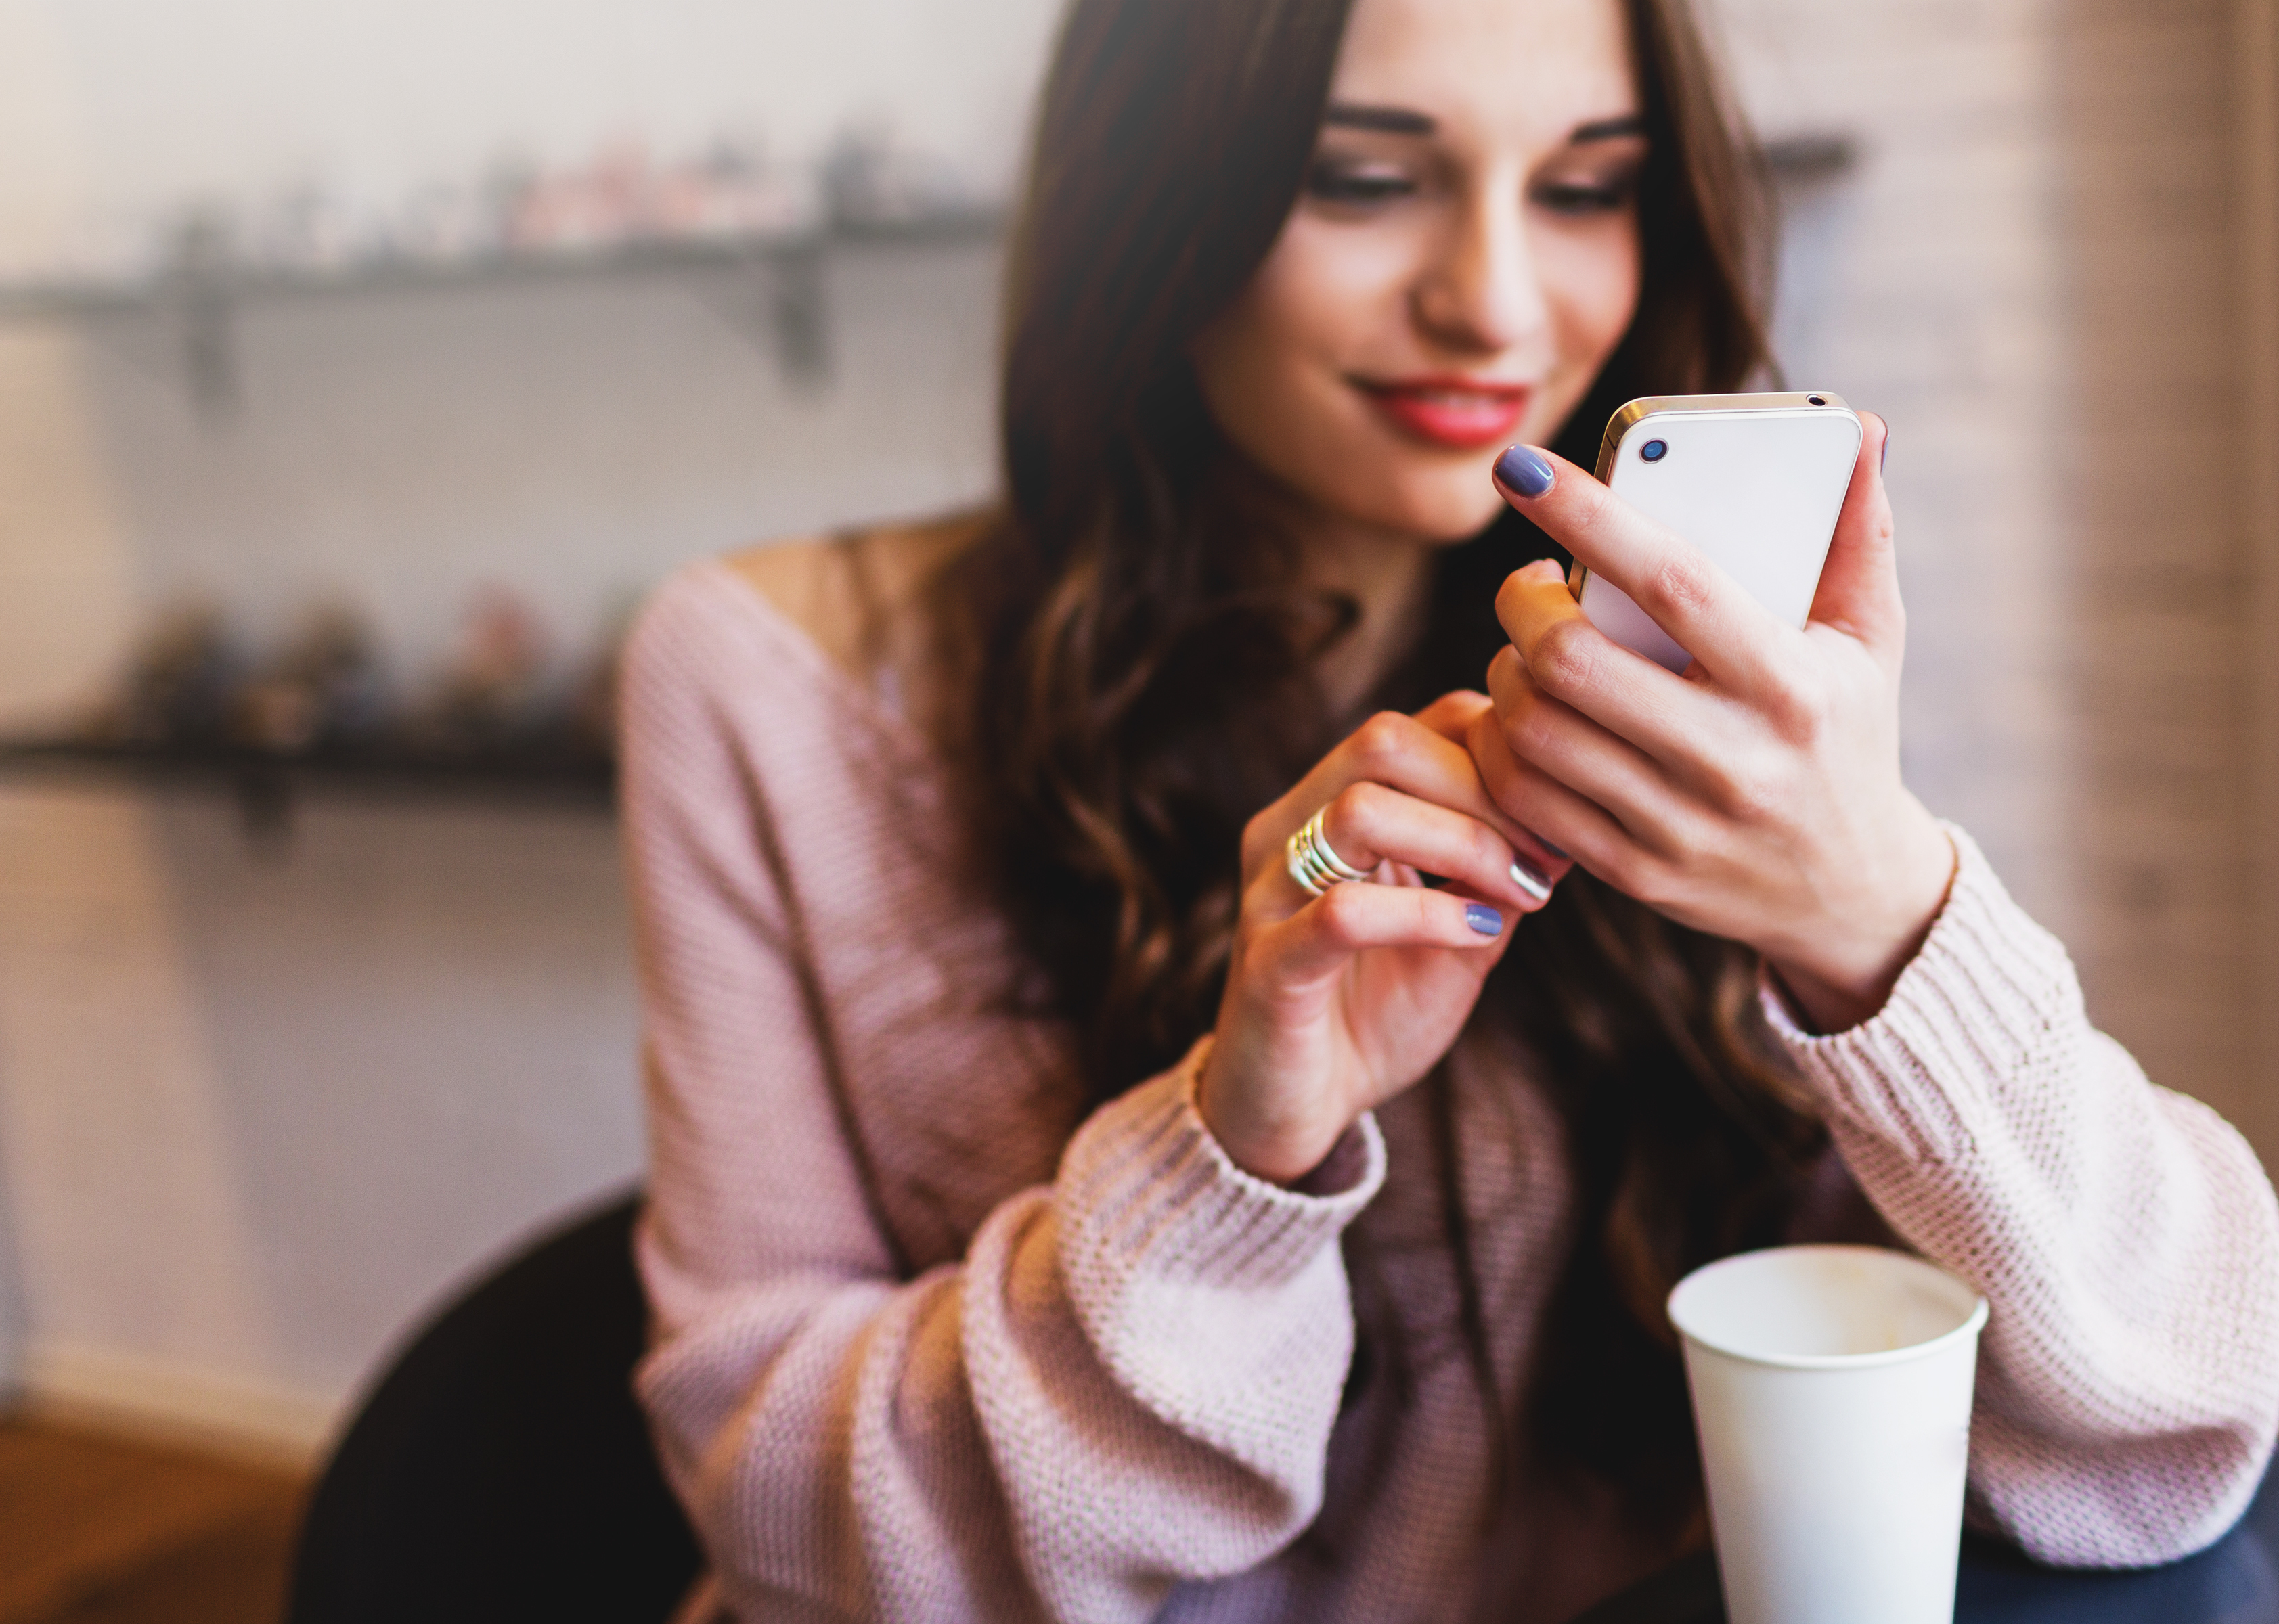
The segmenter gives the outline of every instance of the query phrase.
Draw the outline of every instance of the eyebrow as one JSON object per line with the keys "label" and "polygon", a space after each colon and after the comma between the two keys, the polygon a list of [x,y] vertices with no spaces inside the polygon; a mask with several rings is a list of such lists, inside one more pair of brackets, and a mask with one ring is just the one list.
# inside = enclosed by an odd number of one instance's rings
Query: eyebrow
{"label": "eyebrow", "polygon": [[[1428,115],[1411,109],[1388,105],[1341,103],[1331,104],[1323,114],[1324,126],[1408,135],[1430,135],[1437,131],[1437,121]],[[1644,115],[1632,113],[1576,125],[1567,137],[1569,144],[1584,144],[1643,134],[1646,126]]]}
{"label": "eyebrow", "polygon": [[1437,122],[1428,115],[1408,109],[1393,106],[1351,103],[1332,103],[1326,109],[1323,119],[1324,125],[1401,134],[1429,135],[1437,129]]}
{"label": "eyebrow", "polygon": [[1570,130],[1568,139],[1569,144],[1580,144],[1639,135],[1646,133],[1646,120],[1643,114],[1633,113],[1581,124]]}

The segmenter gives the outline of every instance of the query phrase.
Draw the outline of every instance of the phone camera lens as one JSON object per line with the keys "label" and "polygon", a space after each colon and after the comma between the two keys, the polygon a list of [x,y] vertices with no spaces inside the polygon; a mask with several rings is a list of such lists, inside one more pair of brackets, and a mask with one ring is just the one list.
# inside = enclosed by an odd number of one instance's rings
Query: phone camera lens
{"label": "phone camera lens", "polygon": [[1826,404],[1824,397],[1815,395],[1807,397],[1808,404],[1815,406],[1822,406]]}
{"label": "phone camera lens", "polygon": [[1657,462],[1666,456],[1669,448],[1665,440],[1654,438],[1646,442],[1640,448],[1641,458],[1648,463]]}

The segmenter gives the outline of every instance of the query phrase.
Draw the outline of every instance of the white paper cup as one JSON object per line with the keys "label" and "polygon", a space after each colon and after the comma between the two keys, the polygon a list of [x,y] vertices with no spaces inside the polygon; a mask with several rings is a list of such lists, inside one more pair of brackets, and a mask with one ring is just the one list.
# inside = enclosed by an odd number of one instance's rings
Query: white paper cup
{"label": "white paper cup", "polygon": [[1668,1310],[1683,1339],[1723,1591],[1730,1624],[1947,1624],[1953,1616],[1976,1346],[1987,1305],[1968,1285],[1922,1260],[1891,1250],[1853,1246],[1792,1246],[1733,1256],[1693,1272],[1672,1291]]}

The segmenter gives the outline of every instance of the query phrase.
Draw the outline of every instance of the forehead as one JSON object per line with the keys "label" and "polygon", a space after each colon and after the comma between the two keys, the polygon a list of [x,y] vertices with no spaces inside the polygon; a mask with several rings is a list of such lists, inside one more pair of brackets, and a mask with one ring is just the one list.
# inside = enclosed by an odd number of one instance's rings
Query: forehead
{"label": "forehead", "polygon": [[1331,101],[1408,108],[1431,116],[1449,137],[1538,149],[1561,144],[1576,123],[1637,111],[1638,103],[1622,0],[1354,0],[1332,80]]}

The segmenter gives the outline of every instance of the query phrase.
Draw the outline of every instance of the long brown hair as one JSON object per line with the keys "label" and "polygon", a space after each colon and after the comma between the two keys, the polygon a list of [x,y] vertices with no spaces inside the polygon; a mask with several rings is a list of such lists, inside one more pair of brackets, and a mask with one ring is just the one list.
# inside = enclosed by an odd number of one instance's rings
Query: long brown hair
{"label": "long brown hair", "polygon": [[[1041,107],[1031,181],[1012,252],[1002,418],[1005,506],[942,579],[936,601],[970,697],[956,743],[978,857],[1026,954],[1029,1006],[1075,1031],[1091,1096],[1103,1100],[1168,1064],[1213,1023],[1237,909],[1239,830],[1333,743],[1337,727],[1312,672],[1354,609],[1299,588],[1293,548],[1250,497],[1257,484],[1213,425],[1185,356],[1191,341],[1236,297],[1279,234],[1308,165],[1351,0],[1078,0],[1065,25]],[[1501,1416],[1452,1148],[1445,1157],[1450,1243],[1467,1277],[1465,1327],[1496,1436],[1615,1485],[1642,1527],[1675,1530],[1700,1495],[1682,1376],[1661,1302],[1684,1269],[1778,1233],[1799,1170],[1822,1143],[1761,1027],[1753,954],[1673,924],[1577,871],[1518,932],[1475,1018],[1507,1020],[1533,1056],[1568,1128],[1580,1237],[1554,1295],[1524,1417]],[[1650,150],[1639,184],[1643,287],[1635,321],[1565,433],[1561,448],[1587,463],[1606,415],[1632,395],[1733,389],[1766,358],[1754,289],[1765,241],[1759,188],[1684,0],[1625,0]],[[1437,559],[1425,629],[1376,700],[1410,709],[1450,688],[1477,686],[1502,639],[1491,606],[1504,572],[1556,548],[1514,515]],[[1382,1367],[1393,1329],[1362,1302],[1364,1363]],[[1450,1121],[1444,1068],[1435,1109]]]}

